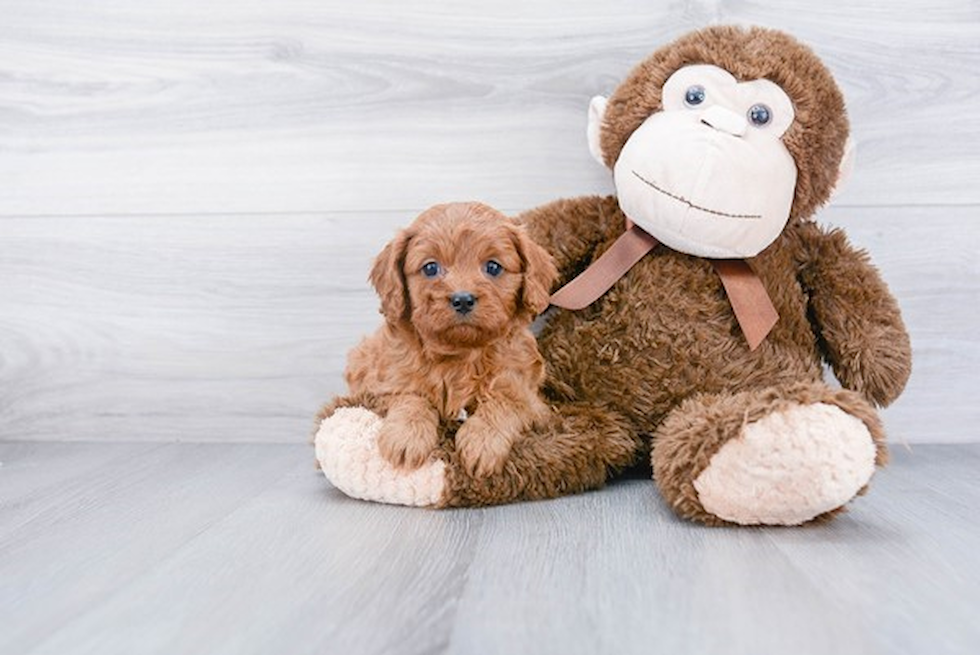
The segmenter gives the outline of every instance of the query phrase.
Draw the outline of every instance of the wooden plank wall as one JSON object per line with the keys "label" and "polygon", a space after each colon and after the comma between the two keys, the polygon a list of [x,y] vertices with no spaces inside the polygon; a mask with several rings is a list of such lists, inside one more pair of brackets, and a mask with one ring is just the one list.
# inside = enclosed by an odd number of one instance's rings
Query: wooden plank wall
{"label": "wooden plank wall", "polygon": [[905,0],[891,3],[580,0],[461,2],[438,0],[340,2],[336,0],[147,0],[141,3],[0,0],[0,317],[0,439],[290,441],[305,439],[317,403],[340,390],[345,351],[377,323],[376,302],[364,279],[369,260],[398,226],[435,201],[477,198],[513,213],[558,197],[610,191],[609,175],[589,158],[584,138],[585,109],[592,94],[607,93],[646,52],[688,30],[714,23],[762,24],[788,30],[812,45],[832,68],[844,89],[859,150],[857,170],[850,184],[820,219],[847,228],[856,243],[870,249],[903,306],[915,346],[915,373],[906,395],[885,416],[894,439],[907,442],[976,441],[980,341],[972,327],[980,300],[980,6],[973,0]]}

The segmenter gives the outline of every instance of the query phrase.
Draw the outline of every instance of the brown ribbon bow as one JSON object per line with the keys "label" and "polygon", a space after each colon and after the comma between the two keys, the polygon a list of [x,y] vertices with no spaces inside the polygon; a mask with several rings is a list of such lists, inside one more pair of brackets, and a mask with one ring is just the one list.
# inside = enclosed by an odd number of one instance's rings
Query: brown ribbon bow
{"label": "brown ribbon bow", "polygon": [[[582,273],[551,296],[551,304],[570,310],[579,310],[588,306],[607,291],[644,256],[659,244],[658,240],[627,220],[627,231],[617,239],[611,247]],[[719,276],[750,349],[754,351],[762,342],[778,320],[778,314],[760,278],[744,260],[727,260],[711,259],[711,263]]]}

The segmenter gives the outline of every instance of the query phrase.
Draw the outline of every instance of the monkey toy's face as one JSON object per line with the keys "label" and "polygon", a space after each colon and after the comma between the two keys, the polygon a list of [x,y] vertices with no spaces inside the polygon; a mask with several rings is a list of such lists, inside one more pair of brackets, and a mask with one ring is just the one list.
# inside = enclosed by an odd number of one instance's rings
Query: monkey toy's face
{"label": "monkey toy's face", "polygon": [[[780,138],[794,121],[793,103],[778,85],[764,79],[740,83],[723,68],[710,65],[692,65],[681,68],[671,75],[662,88],[662,110],[648,117],[625,143],[614,166],[614,177],[620,206],[631,220],[671,248],[694,255],[717,258],[753,257],[772,242],[786,225],[793,201],[797,171],[794,160]],[[591,120],[601,120],[604,102],[597,98],[590,113]],[[590,134],[595,134],[599,128],[590,126]]]}
{"label": "monkey toy's face", "polygon": [[665,244],[681,252],[715,258],[752,257],[777,238],[788,220],[793,200],[797,170],[793,158],[780,139],[795,119],[792,101],[776,84],[764,79],[740,83],[726,70],[710,65],[690,65],[675,71],[663,86],[662,96],[663,110],[647,118],[627,140],[613,169],[619,203],[628,217]]}

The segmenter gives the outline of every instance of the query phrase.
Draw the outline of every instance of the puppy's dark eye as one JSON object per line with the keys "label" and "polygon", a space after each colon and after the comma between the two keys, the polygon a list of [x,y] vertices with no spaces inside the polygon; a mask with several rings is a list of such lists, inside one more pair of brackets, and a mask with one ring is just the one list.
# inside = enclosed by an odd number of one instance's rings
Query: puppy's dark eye
{"label": "puppy's dark eye", "polygon": [[504,270],[501,264],[494,260],[490,260],[485,263],[484,267],[485,273],[491,277],[496,277],[500,275]]}
{"label": "puppy's dark eye", "polygon": [[424,276],[428,278],[433,278],[439,275],[441,268],[437,262],[431,261],[426,263],[422,266],[421,271]]}

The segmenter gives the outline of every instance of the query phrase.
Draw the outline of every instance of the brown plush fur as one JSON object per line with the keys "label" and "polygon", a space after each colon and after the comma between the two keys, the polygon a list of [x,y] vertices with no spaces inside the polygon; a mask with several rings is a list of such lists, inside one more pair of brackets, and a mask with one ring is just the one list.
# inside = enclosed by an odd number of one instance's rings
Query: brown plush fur
{"label": "brown plush fur", "polygon": [[[568,404],[561,407],[561,414],[552,409],[533,429],[533,435],[515,443],[501,470],[489,477],[470,474],[462,462],[456,447],[456,437],[460,424],[453,420],[441,420],[438,429],[439,448],[433,455],[447,462],[447,490],[440,507],[472,507],[499,504],[520,500],[539,500],[601,488],[609,477],[640,462],[644,452],[644,445],[626,422],[617,419],[615,413],[597,413],[592,406]],[[334,399],[320,410],[316,418],[316,426],[342,406],[364,408],[386,418],[389,402],[367,391]]]}
{"label": "brown plush fur", "polygon": [[[872,405],[888,405],[902,390],[912,370],[910,344],[896,302],[865,254],[852,248],[841,231],[826,231],[806,219],[830,197],[849,130],[842,97],[831,75],[811,51],[787,35],[770,30],[715,27],[688,35],[660,49],[639,65],[610,98],[600,139],[607,165],[613,166],[626,140],[648,116],[661,109],[660,88],[673,71],[686,64],[707,63],[725,68],[742,81],[765,77],[781,86],[794,102],[795,121],[782,138],[799,169],[790,220],[780,237],[749,263],[762,280],[779,314],[779,322],[758,349],[750,352],[711,262],[658,246],[584,311],[556,311],[538,339],[546,364],[545,396],[553,408],[532,437],[516,443],[501,472],[486,479],[469,475],[444,437],[441,457],[446,459],[449,482],[444,506],[467,506],[549,497],[600,487],[608,476],[651,455],[656,481],[667,502],[682,516],[715,525],[725,522],[702,508],[692,483],[723,444],[741,434],[742,424],[796,404],[831,403],[864,421],[878,448],[878,465],[886,460],[883,430]],[[626,219],[614,197],[585,197],[554,202],[520,216],[532,238],[555,256],[561,286],[588,267],[623,233]],[[829,363],[846,390],[833,391],[822,381],[824,361]]]}
{"label": "brown plush fur", "polygon": [[[387,418],[379,436],[380,451],[391,463],[410,468],[420,466],[438,447],[438,424],[458,418],[463,411],[471,415],[456,435],[457,451],[468,473],[480,477],[500,471],[514,441],[548,414],[538,392],[544,377],[544,366],[529,328],[530,320],[547,306],[548,291],[557,273],[549,255],[531,240],[516,223],[487,206],[476,203],[438,205],[423,213],[382,250],[371,271],[371,279],[381,298],[386,324],[351,352],[345,376],[352,395],[370,392],[383,403]],[[463,314],[452,307],[451,295],[468,291],[476,301],[471,311]],[[489,260],[501,264],[504,272],[492,277],[484,268]],[[432,261],[440,272],[432,278],[423,274],[421,268]]]}
{"label": "brown plush fur", "polygon": [[[581,312],[557,311],[538,338],[547,366],[546,392],[556,416],[528,448],[516,449],[501,474],[486,480],[472,481],[450,462],[450,491],[446,505],[472,505],[557,495],[602,485],[601,470],[613,472],[645,456],[652,447],[655,478],[665,498],[680,515],[714,525],[725,522],[702,509],[692,483],[724,442],[739,435],[741,423],[796,403],[831,402],[865,422],[878,446],[878,464],[886,460],[883,431],[871,404],[884,405],[898,397],[911,371],[910,343],[896,303],[865,254],[852,248],[841,231],[826,231],[807,220],[828,198],[836,181],[848,128],[842,98],[832,77],[811,51],[785,34],[767,30],[718,27],[691,34],[659,50],[638,66],[610,99],[601,136],[606,162],[612,167],[623,144],[644,119],[660,108],[660,86],[679,66],[708,62],[726,68],[742,81],[763,77],[778,83],[794,101],[796,118],[783,140],[800,170],[790,222],[777,240],[749,262],[766,287],[781,319],[757,351],[749,351],[718,277],[709,261],[658,246],[597,301]],[[560,285],[572,279],[608,249],[624,229],[625,219],[614,197],[588,197],[554,202],[520,216],[533,238],[557,258]],[[822,382],[823,362],[828,362],[847,390],[833,391]]]}
{"label": "brown plush fur", "polygon": [[877,446],[876,465],[884,465],[887,460],[884,432],[876,413],[860,395],[846,390],[831,390],[821,383],[804,383],[726,394],[700,394],[686,400],[666,417],[655,433],[653,459],[654,477],[665,498],[678,513],[711,525],[719,525],[727,523],[702,509],[693,482],[707,467],[713,454],[729,440],[738,436],[745,424],[754,422],[773,412],[785,410],[793,406],[820,403],[835,405],[864,422]]}
{"label": "brown plush fur", "polygon": [[[910,373],[910,347],[898,307],[865,254],[851,248],[840,231],[827,232],[810,222],[792,222],[777,241],[750,262],[768,290],[781,319],[757,351],[749,351],[720,282],[709,261],[658,246],[591,307],[578,312],[558,311],[542,332],[538,344],[549,366],[545,392],[554,402],[592,405],[595,421],[627,422],[632,433],[651,440],[656,481],[665,497],[682,516],[713,524],[725,522],[701,509],[691,485],[714,453],[740,431],[732,421],[741,421],[746,407],[773,411],[786,402],[831,402],[864,420],[879,446],[879,464],[885,463],[883,433],[870,403],[885,405],[899,395]],[[558,259],[561,280],[570,279],[604,252],[623,231],[625,218],[614,197],[564,200],[528,213],[523,217],[533,237],[553,251],[569,255]],[[822,381],[822,361],[828,361],[849,392],[832,392]],[[726,422],[719,407],[729,407],[731,420]]]}

